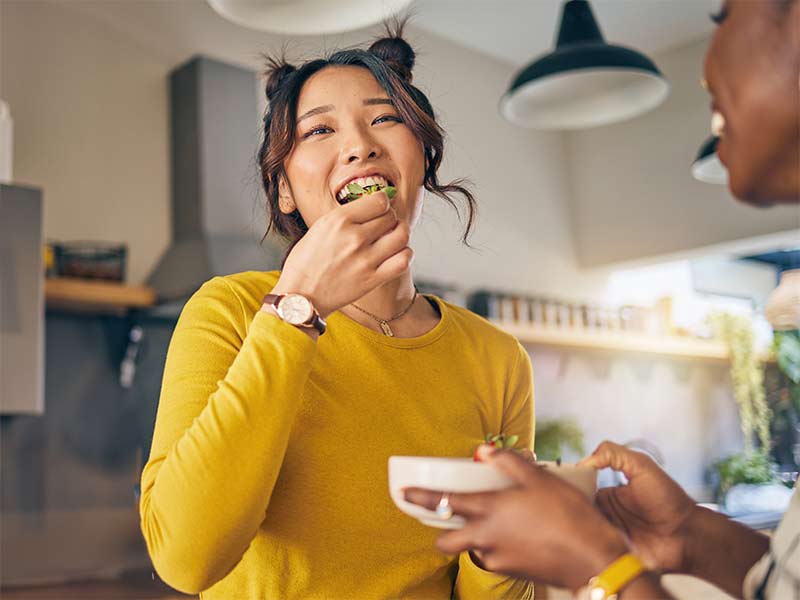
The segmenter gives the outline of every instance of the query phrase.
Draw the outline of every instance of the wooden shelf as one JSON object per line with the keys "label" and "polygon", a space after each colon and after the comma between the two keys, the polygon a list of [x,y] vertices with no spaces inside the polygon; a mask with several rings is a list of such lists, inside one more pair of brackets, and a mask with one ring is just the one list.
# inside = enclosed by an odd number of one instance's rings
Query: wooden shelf
{"label": "wooden shelf", "polygon": [[45,282],[46,307],[79,312],[104,313],[124,313],[133,308],[144,308],[153,306],[156,302],[156,295],[154,289],[144,286],[132,286],[114,282],[85,280],[73,278],[47,278]]}
{"label": "wooden shelf", "polygon": [[524,344],[547,346],[564,348],[665,356],[715,361],[728,361],[728,354],[726,346],[719,342],[673,336],[654,336],[634,333],[569,330],[505,323],[496,323],[500,328],[515,336]]}

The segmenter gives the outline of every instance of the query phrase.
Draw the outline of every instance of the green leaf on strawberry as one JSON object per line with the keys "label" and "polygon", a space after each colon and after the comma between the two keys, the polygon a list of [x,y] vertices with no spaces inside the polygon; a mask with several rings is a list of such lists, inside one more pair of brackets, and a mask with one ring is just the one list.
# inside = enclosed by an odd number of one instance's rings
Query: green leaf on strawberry
{"label": "green leaf on strawberry", "polygon": [[[521,451],[521,449],[516,449],[515,447],[519,440],[519,436],[515,434],[506,438],[504,434],[498,434],[496,435],[489,433],[484,436],[484,444],[485,444],[498,449],[510,449],[516,451]],[[476,448],[476,450],[473,456],[473,460],[477,462],[481,462]]]}

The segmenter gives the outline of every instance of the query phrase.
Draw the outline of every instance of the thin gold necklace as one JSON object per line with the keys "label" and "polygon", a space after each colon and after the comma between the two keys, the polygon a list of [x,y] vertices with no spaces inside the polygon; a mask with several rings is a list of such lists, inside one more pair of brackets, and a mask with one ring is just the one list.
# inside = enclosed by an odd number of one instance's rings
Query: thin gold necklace
{"label": "thin gold necklace", "polygon": [[415,286],[415,293],[410,303],[399,313],[387,319],[384,319],[367,311],[353,303],[350,303],[352,307],[372,318],[378,323],[383,334],[390,337],[394,337],[394,333],[388,323],[398,319],[406,314],[414,304],[418,295],[418,292]]}

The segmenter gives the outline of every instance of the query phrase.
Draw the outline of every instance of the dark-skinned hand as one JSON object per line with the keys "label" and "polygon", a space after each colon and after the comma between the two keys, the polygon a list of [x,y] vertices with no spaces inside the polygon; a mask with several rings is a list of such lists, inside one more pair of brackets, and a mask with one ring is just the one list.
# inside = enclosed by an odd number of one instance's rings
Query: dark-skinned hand
{"label": "dark-skinned hand", "polygon": [[[445,533],[438,538],[437,547],[446,554],[454,554],[469,550],[483,568],[508,575],[575,590],[628,550],[627,542],[621,532],[611,525],[579,490],[541,467],[535,465],[513,451],[497,451],[483,446],[479,452],[483,461],[503,472],[514,481],[514,487],[494,492],[449,494],[449,501],[454,513],[467,519],[464,528]],[[442,492],[409,487],[404,494],[409,501],[434,511],[442,496]]]}

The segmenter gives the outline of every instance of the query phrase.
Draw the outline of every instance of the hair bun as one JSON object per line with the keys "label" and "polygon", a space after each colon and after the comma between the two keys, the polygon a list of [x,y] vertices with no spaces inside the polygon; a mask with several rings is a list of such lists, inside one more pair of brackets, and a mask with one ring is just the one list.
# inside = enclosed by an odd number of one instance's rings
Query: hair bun
{"label": "hair bun", "polygon": [[264,74],[266,78],[265,92],[268,100],[272,100],[275,95],[285,82],[288,76],[295,72],[297,69],[283,58],[266,57],[267,62]]}
{"label": "hair bun", "polygon": [[376,41],[370,46],[369,51],[376,55],[386,62],[399,76],[408,82],[412,80],[412,72],[415,62],[415,53],[410,44],[399,36],[397,37],[388,37],[382,38]]}

